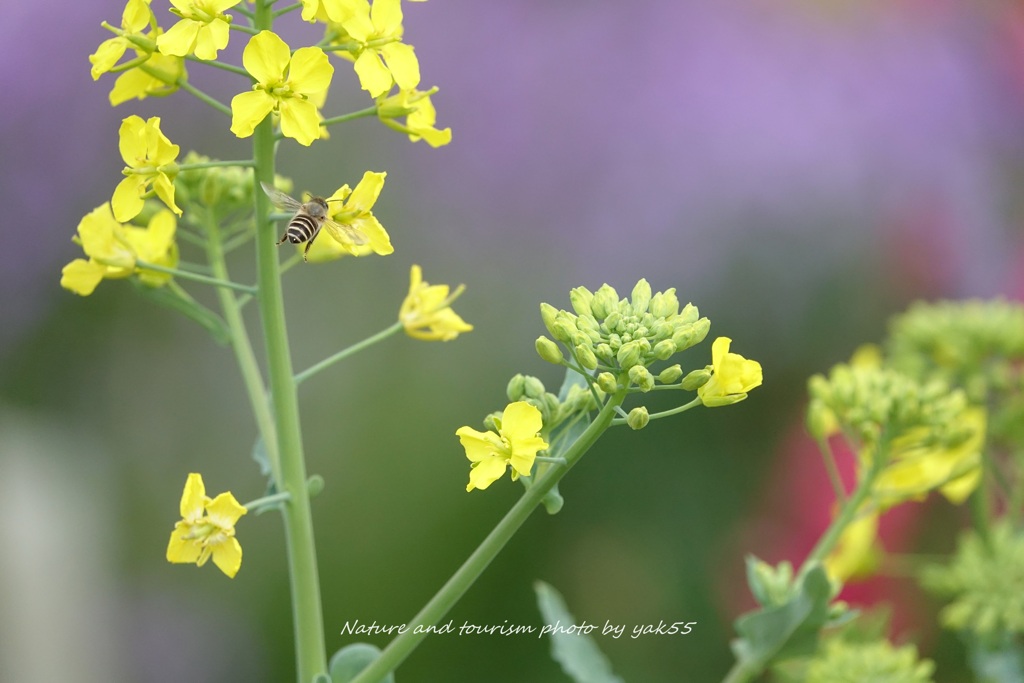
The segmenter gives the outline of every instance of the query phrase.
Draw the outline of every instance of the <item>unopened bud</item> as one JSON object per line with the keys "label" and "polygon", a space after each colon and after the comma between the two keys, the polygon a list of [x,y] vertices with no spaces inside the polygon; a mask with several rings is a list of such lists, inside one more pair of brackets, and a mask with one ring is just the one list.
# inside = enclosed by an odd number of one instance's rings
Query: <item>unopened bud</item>
{"label": "unopened bud", "polygon": [[617,309],[618,301],[618,295],[615,289],[604,283],[598,290],[591,301],[591,309],[594,316],[599,319],[604,319],[611,313]]}
{"label": "unopened bud", "polygon": [[540,311],[543,322],[546,328],[552,336],[556,336],[553,327],[559,310],[546,303],[540,303]]}
{"label": "unopened bud", "polygon": [[591,302],[594,298],[594,294],[584,287],[576,287],[569,292],[570,302],[573,308],[580,317],[592,317]]}
{"label": "unopened bud", "polygon": [[650,285],[645,279],[640,279],[632,291],[631,299],[632,309],[635,316],[640,316],[647,312],[651,300],[652,292]]}
{"label": "unopened bud", "polygon": [[655,382],[654,377],[644,365],[636,365],[629,369],[629,379],[643,392],[647,392],[654,388]]}
{"label": "unopened bud", "polygon": [[679,379],[682,375],[682,370],[679,364],[675,364],[661,371],[661,372],[657,377],[658,381],[664,384],[670,384]]}
{"label": "unopened bud", "polygon": [[538,378],[531,376],[525,376],[524,381],[524,395],[528,398],[539,399],[543,397],[545,393],[545,388],[542,382]]}
{"label": "unopened bud", "polygon": [[511,378],[507,386],[506,391],[507,397],[510,402],[517,402],[522,398],[525,392],[525,377],[521,374],[517,374]]}
{"label": "unopened bud", "polygon": [[597,376],[596,381],[599,388],[607,394],[614,394],[618,389],[618,383],[614,375],[609,372],[602,372]]}
{"label": "unopened bud", "polygon": [[712,372],[705,368],[692,371],[685,376],[681,383],[681,387],[687,391],[693,391],[699,388],[705,384],[711,379]]}
{"label": "unopened bud", "polygon": [[642,406],[632,409],[628,414],[626,420],[629,427],[634,430],[640,430],[647,426],[650,420],[648,410]]}
{"label": "unopened bud", "polygon": [[667,318],[678,313],[679,302],[675,294],[675,289],[671,288],[663,292],[659,292],[652,297],[649,309],[652,314],[657,318]]}
{"label": "unopened bud", "polygon": [[669,339],[665,339],[656,343],[653,349],[653,355],[660,360],[666,360],[672,356],[676,351],[676,347],[673,341]]}
{"label": "unopened bud", "polygon": [[580,345],[576,346],[575,353],[577,359],[582,367],[588,370],[592,370],[597,367],[598,361],[590,345]]}
{"label": "unopened bud", "polygon": [[[542,335],[537,339],[535,344],[537,352],[543,360],[555,364],[563,364],[563,356],[561,351],[557,344],[550,339]],[[509,395],[510,400],[516,400]]]}
{"label": "unopened bud", "polygon": [[619,364],[623,369],[627,369],[637,365],[640,361],[643,351],[638,341],[630,341],[620,347],[616,357]]}

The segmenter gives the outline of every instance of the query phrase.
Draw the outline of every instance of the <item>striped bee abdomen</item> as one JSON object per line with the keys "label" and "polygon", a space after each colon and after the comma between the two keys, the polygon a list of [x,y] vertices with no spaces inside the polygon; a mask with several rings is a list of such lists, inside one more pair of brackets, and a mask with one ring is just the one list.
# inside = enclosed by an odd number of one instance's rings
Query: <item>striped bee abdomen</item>
{"label": "striped bee abdomen", "polygon": [[288,226],[285,235],[286,239],[292,243],[296,244],[306,242],[312,239],[317,232],[322,222],[305,213],[301,212],[293,217]]}

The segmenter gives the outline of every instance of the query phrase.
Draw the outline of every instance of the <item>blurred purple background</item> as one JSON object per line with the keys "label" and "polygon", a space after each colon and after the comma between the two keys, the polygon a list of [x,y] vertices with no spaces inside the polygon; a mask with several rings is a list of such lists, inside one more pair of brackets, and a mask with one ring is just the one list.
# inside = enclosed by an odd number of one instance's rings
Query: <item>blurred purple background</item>
{"label": "blurred purple background", "polygon": [[[465,518],[485,506],[497,516],[507,500],[461,497],[464,463],[450,433],[501,404],[505,380],[519,370],[558,384],[532,353],[539,300],[565,307],[569,287],[609,282],[627,292],[641,276],[698,304],[739,352],[763,361],[766,386],[730,415],[705,415],[612,440],[661,464],[680,443],[690,444],[668,473],[643,466],[626,478],[610,461],[577,483],[576,513],[535,522],[566,543],[521,547],[563,580],[572,605],[599,618],[615,577],[628,577],[646,586],[618,607],[642,613],[646,606],[706,611],[721,622],[676,654],[667,643],[616,643],[611,653],[628,680],[656,680],[683,665],[720,674],[728,664],[728,614],[701,592],[732,539],[791,425],[799,422],[804,378],[882,335],[886,319],[916,297],[1022,295],[1021,186],[1024,163],[1024,11],[1018,3],[910,2],[572,2],[406,2],[406,40],[417,47],[425,87],[437,85],[438,125],[453,127],[454,142],[439,151],[408,142],[369,119],[340,128],[308,150],[288,141],[281,146],[278,168],[301,188],[324,194],[372,169],[390,174],[378,212],[397,248],[394,256],[306,269],[289,275],[288,295],[297,367],[390,324],[405,289],[409,264],[420,263],[428,280],[469,286],[456,309],[478,329],[453,344],[429,346],[395,342],[333,378],[309,383],[310,448],[358,453],[357,463],[315,456],[313,470],[334,474],[345,503],[322,503],[321,514],[356,515],[385,541],[354,565],[327,547],[320,558],[325,576],[356,592],[387,563],[408,592],[395,596],[394,620],[406,619],[492,523],[465,531]],[[162,534],[170,529],[184,475],[224,452],[212,490],[234,487],[241,467],[253,499],[261,484],[247,459],[252,426],[229,353],[211,346],[192,324],[146,306],[122,283],[106,282],[84,302],[59,288],[60,268],[80,252],[70,240],[80,217],[107,198],[121,175],[116,128],[127,115],[161,116],[171,141],[224,159],[247,155],[247,143],[230,136],[225,118],[184,94],[108,107],[112,75],[92,83],[87,56],[107,36],[100,21],[119,22],[122,3],[86,0],[49,9],[12,3],[0,27],[5,106],[0,124],[1,199],[8,213],[0,267],[0,411],[96,444],[89,457],[54,448],[55,469],[67,458],[94,472],[123,528],[100,531],[119,550],[95,571],[131,585],[131,611],[151,649],[134,652],[152,681],[161,635],[177,633],[174,614],[164,630],[146,615],[167,613],[169,580],[178,594],[190,594],[199,574],[162,564]],[[237,595],[221,599],[222,578],[203,572],[213,621],[251,623],[232,648],[263,639],[276,642],[251,669],[274,681],[289,676],[287,602],[275,524],[262,524],[270,570],[243,567]],[[328,116],[367,106],[348,64],[337,60]],[[406,490],[382,493],[373,454],[392,453],[411,472]],[[226,100],[247,86],[236,77],[189,65],[192,82]],[[409,547],[420,548],[437,568],[414,582],[403,572]],[[289,21],[282,32],[294,47],[320,39],[318,29]],[[349,389],[392,380],[398,372],[409,390],[401,396],[379,386],[356,396]],[[623,488],[600,522],[585,514],[610,496],[610,481]],[[395,499],[438,516],[414,521],[395,511]],[[400,414],[406,438],[378,432]],[[460,531],[435,553],[424,539]],[[237,62],[243,42],[235,32],[225,58]],[[237,279],[251,277],[251,258],[240,254]],[[453,481],[438,482],[433,462],[443,462]],[[157,528],[161,539],[142,553],[134,552]],[[677,528],[686,515],[699,516],[698,530]],[[0,443],[0,464],[22,454]],[[514,588],[527,600],[532,572]],[[636,504],[629,487],[659,503]]]}

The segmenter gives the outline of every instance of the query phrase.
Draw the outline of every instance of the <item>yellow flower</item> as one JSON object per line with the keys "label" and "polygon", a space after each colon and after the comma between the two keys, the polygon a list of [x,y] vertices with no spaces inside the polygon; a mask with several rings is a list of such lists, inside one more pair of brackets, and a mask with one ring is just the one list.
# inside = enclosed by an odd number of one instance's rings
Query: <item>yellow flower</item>
{"label": "yellow flower", "polygon": [[334,70],[326,54],[319,47],[303,47],[291,53],[287,44],[273,32],[262,31],[250,40],[243,52],[243,66],[257,81],[252,91],[236,95],[231,101],[232,117],[231,131],[239,137],[249,137],[262,120],[273,111],[281,115],[281,133],[307,146],[320,137],[320,127],[317,107],[309,99],[328,89]]}
{"label": "yellow flower", "polygon": [[[377,98],[377,116],[388,127],[407,134],[413,143],[423,138],[430,146],[435,148],[449,144],[452,136],[450,128],[440,130],[435,127],[436,119],[436,111],[429,98],[439,90],[435,87],[428,91],[402,90],[396,94],[388,97],[382,96]],[[404,126],[395,119],[404,115],[406,119]]]}
{"label": "yellow flower", "polygon": [[[188,79],[183,58],[170,56],[154,52],[150,54],[144,65],[148,70],[162,74],[166,78],[159,78],[145,71],[139,66],[127,70],[118,77],[109,95],[109,101],[113,107],[132,99],[144,100],[147,96],[165,96],[177,91],[179,81]],[[138,51],[140,55],[145,53]]]}
{"label": "yellow flower", "polygon": [[762,370],[759,363],[730,352],[731,338],[719,337],[712,343],[712,360],[713,374],[710,380],[698,389],[698,394],[705,406],[712,407],[728,405],[746,399],[748,391],[762,384]]}
{"label": "yellow flower", "polygon": [[171,0],[172,12],[183,18],[155,40],[158,48],[163,54],[181,57],[194,53],[198,59],[209,60],[216,59],[218,51],[225,48],[229,41],[229,28],[231,17],[224,14],[226,10],[238,4],[241,0]]}
{"label": "yellow flower", "polygon": [[893,439],[891,446],[890,462],[879,475],[875,483],[874,494],[882,506],[886,507],[910,500],[922,500],[932,489],[937,489],[954,504],[962,504],[979,484],[981,477],[981,452],[985,442],[986,414],[983,408],[974,407],[965,409],[959,425],[969,433],[956,445],[945,447],[929,442],[930,429],[924,426],[913,428]]}
{"label": "yellow flower", "polygon": [[401,42],[403,31],[400,0],[374,0],[372,5],[366,0],[343,0],[346,15],[334,27],[338,33],[337,42],[348,42],[352,44],[351,49],[335,52],[340,56],[354,62],[354,67],[362,88],[368,91],[371,97],[376,98],[389,90],[394,82],[402,90],[413,90],[420,82],[419,64],[412,47]]}
{"label": "yellow flower", "polygon": [[411,269],[409,293],[400,308],[399,317],[408,335],[414,338],[429,341],[446,341],[454,339],[461,333],[470,331],[474,328],[465,321],[449,307],[464,290],[464,286],[460,285],[449,295],[449,285],[430,285],[422,280],[422,274],[420,266],[414,264]]}
{"label": "yellow flower", "polygon": [[869,513],[863,512],[845,528],[832,552],[826,557],[823,563],[825,569],[831,579],[840,583],[844,583],[851,578],[861,578],[869,576],[878,567],[880,554],[876,546],[879,518],[878,511]]}
{"label": "yellow flower", "polygon": [[122,222],[130,220],[140,213],[145,203],[145,197],[151,190],[180,217],[182,211],[174,202],[173,176],[177,173],[176,158],[179,152],[179,146],[171,143],[160,129],[160,117],[153,117],[146,121],[135,114],[123,120],[119,133],[119,146],[122,157],[127,165],[123,172],[127,176],[115,189],[111,203],[115,218]]}
{"label": "yellow flower", "polygon": [[457,432],[472,467],[467,492],[475,488],[483,490],[505,473],[507,465],[512,467],[512,480],[517,479],[519,475],[529,476],[538,451],[548,449],[548,444],[538,435],[543,425],[540,411],[534,406],[524,401],[508,404],[502,415],[498,434],[492,431],[480,432],[467,426],[461,427]]}
{"label": "yellow flower", "polygon": [[206,496],[201,474],[189,473],[180,504],[181,521],[176,522],[166,552],[167,561],[174,563],[194,563],[201,567],[212,557],[215,565],[231,579],[238,573],[242,559],[242,549],[235,536],[235,524],[247,511],[230,492],[223,493],[212,499]]}
{"label": "yellow flower", "polygon": [[336,22],[347,16],[347,9],[344,0],[300,0],[303,7],[301,15],[303,20],[309,22],[319,21],[324,22],[331,21]]}
{"label": "yellow flower", "polygon": [[116,36],[101,43],[95,52],[88,57],[92,66],[91,73],[93,80],[98,80],[102,74],[109,72],[117,63],[128,49],[137,47],[129,38],[136,37],[145,37],[143,30],[152,24],[155,28],[152,11],[149,5],[149,0],[128,0],[122,15],[121,29]]}
{"label": "yellow flower", "polygon": [[[310,248],[306,258],[310,262],[323,262],[339,258],[344,255],[363,256],[373,253],[380,255],[392,254],[394,250],[387,232],[371,211],[383,187],[387,173],[366,171],[354,190],[345,184],[327,199],[330,222],[326,222],[323,229],[333,238],[328,240],[318,238]],[[356,244],[345,229],[361,235],[365,243]]]}
{"label": "yellow flower", "polygon": [[172,278],[171,274],[135,268],[137,260],[172,268],[176,267],[178,260],[178,249],[174,240],[176,221],[172,213],[165,209],[154,215],[147,228],[123,225],[115,220],[109,204],[103,204],[84,217],[78,225],[76,241],[81,244],[88,259],[76,259],[63,268],[61,286],[82,296],[90,295],[102,279],[120,279],[138,273],[141,282],[152,287],[162,286]]}

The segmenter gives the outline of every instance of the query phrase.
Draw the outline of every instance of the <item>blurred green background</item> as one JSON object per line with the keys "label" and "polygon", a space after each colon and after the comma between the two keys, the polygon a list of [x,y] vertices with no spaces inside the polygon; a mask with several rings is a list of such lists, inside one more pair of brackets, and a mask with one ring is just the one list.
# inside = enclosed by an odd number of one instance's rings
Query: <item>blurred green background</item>
{"label": "blurred green background", "polygon": [[[391,233],[395,254],[292,269],[284,283],[294,363],[300,369],[393,323],[415,262],[430,282],[468,285],[455,308],[476,330],[446,344],[394,338],[306,382],[300,395],[309,470],[328,482],[314,506],[329,650],[353,641],[339,633],[346,621],[402,623],[429,599],[516,499],[521,487],[502,480],[484,492],[465,493],[468,464],[453,432],[505,406],[505,384],[515,372],[537,375],[555,392],[562,376],[534,354],[541,300],[567,308],[569,288],[611,283],[625,296],[639,277],[695,303],[737,352],[763,363],[765,384],[737,407],[690,412],[635,433],[612,430],[562,485],[566,508],[554,518],[538,511],[449,616],[458,624],[540,624],[530,585],[541,578],[561,590],[579,621],[633,625],[695,620],[688,637],[598,638],[618,673],[629,681],[717,681],[730,666],[731,620],[750,603],[742,578],[744,552],[799,561],[828,520],[815,460],[798,461],[805,379],[884,334],[886,319],[914,299],[1024,293],[1020,217],[1024,15],[1018,2],[783,2],[770,6],[708,0],[634,3],[436,0],[405,6],[406,41],[417,47],[425,86],[438,85],[439,125],[453,127],[453,144],[438,150],[410,142],[371,119],[340,126],[309,149],[284,141],[277,168],[301,189],[326,194],[370,169],[389,172],[376,214]],[[287,681],[293,678],[292,632],[281,524],[275,514],[244,518],[237,531],[246,555],[238,577],[165,563],[164,552],[187,473],[201,471],[211,494],[230,489],[242,501],[259,497],[265,485],[249,455],[256,432],[232,355],[191,322],[145,302],[125,283],[107,281],[85,300],[58,288],[60,268],[80,252],[69,240],[80,217],[110,196],[122,166],[116,142],[121,117],[159,115],[171,141],[221,159],[245,156],[249,144],[230,135],[226,119],[183,94],[108,107],[112,76],[91,82],[87,58],[122,12],[121,2],[90,0],[55,11],[41,40],[36,7],[8,5],[0,34],[12,102],[0,117],[0,197],[8,209],[0,278],[0,679],[14,681]],[[536,636],[432,636],[400,668],[399,681],[566,681]],[[327,115],[362,109],[367,102],[347,64],[338,60]],[[912,631],[955,681],[956,646],[932,632],[924,598]],[[190,63],[191,82],[227,100],[247,84]],[[318,41],[320,31],[293,19],[280,30],[293,46]],[[236,281],[253,280],[252,253],[242,250],[231,265]],[[710,340],[680,358],[689,369],[710,362]],[[237,62],[243,42],[236,32],[223,57]],[[935,511],[948,530],[957,516]]]}

